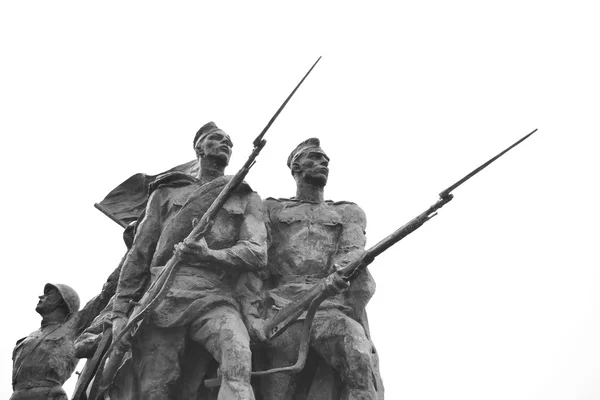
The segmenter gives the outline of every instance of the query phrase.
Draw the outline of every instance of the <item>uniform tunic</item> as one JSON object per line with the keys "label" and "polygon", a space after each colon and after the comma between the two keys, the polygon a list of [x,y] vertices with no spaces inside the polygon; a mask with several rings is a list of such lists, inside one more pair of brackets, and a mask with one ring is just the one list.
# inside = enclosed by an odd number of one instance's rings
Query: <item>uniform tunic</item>
{"label": "uniform tunic", "polygon": [[[165,299],[151,312],[134,337],[132,345],[132,368],[137,382],[134,397],[146,400],[183,399],[182,391],[188,390],[182,385],[190,371],[183,361],[191,343],[202,345],[219,362],[223,377],[218,396],[246,400],[254,398],[249,380],[251,364],[250,340],[241,314],[237,296],[245,296],[248,271],[259,271],[266,267],[266,232],[262,218],[262,201],[244,182],[228,199],[216,216],[214,224],[204,237],[209,248],[218,251],[198,265],[187,265],[182,261]],[[131,307],[131,301],[138,301],[151,281],[155,279],[173,255],[175,245],[183,241],[193,229],[192,219],[200,220],[228,181],[229,177],[222,177],[202,185],[195,179],[181,175],[158,179],[121,272],[113,313],[126,315]],[[201,382],[202,374],[197,374],[195,380]]]}
{"label": "uniform tunic", "polygon": [[[307,291],[315,284],[335,271],[334,264],[343,267],[363,253],[366,240],[365,236],[366,218],[364,213],[355,203],[327,201],[323,203],[315,203],[290,199],[270,199],[265,200],[265,219],[267,223],[269,243],[268,265],[271,274],[270,287],[267,291],[271,306],[268,313],[273,313]],[[375,291],[375,283],[369,272],[365,269],[351,284],[350,288],[344,292],[329,298],[320,304],[313,322],[310,339],[311,347],[328,365],[318,367],[322,374],[306,387],[304,382],[295,392],[293,378],[284,374],[263,377],[262,388],[264,398],[269,400],[308,399],[330,400],[349,399],[383,400],[383,386],[380,378],[377,354],[370,340],[365,307]],[[298,344],[301,330],[299,324],[294,324],[271,344],[271,367],[288,365],[296,359]],[[334,368],[341,376],[345,386],[338,387],[332,373],[325,374],[328,368]],[[311,393],[306,397],[306,391]]]}
{"label": "uniform tunic", "polygon": [[74,314],[65,323],[54,323],[45,325],[25,338],[18,341],[13,353],[13,375],[12,379],[14,392],[10,400],[37,400],[54,399],[67,400],[67,396],[61,387],[74,371],[78,362],[75,352],[74,342],[77,338],[107,304],[114,290],[117,282],[109,282],[101,294],[92,299],[82,310]]}
{"label": "uniform tunic", "polygon": [[[362,253],[366,242],[365,234],[366,218],[364,212],[354,203],[329,201],[319,204],[291,199],[277,199],[270,198],[265,201],[265,211],[270,244],[268,258],[270,271],[274,276],[276,287],[270,290],[269,294],[276,307],[281,307],[334,271],[334,263],[342,267]],[[368,271],[364,271],[352,284],[350,290],[325,301],[320,306],[320,310],[335,308],[357,320],[361,318],[365,306],[375,291],[375,283]]]}
{"label": "uniform tunic", "polygon": [[[259,270],[266,266],[266,243],[260,239],[264,234],[264,224],[261,232],[248,231],[244,223],[249,214],[261,209],[260,197],[243,183],[219,211],[213,226],[205,237],[209,248],[222,251],[222,259],[199,266],[182,266],[177,273],[172,286],[164,301],[151,313],[150,324],[163,328],[186,326],[196,317],[219,305],[227,305],[240,309],[235,299],[237,282],[244,271],[220,268],[220,263],[240,265],[248,270]],[[156,277],[173,254],[175,245],[184,240],[191,231],[194,217],[199,220],[228,181],[229,177],[221,177],[201,186],[193,181],[184,182],[172,181],[158,185],[150,197],[148,206],[122,270],[114,308],[114,312],[126,314],[131,307],[130,300],[136,301],[140,299],[149,282]]]}

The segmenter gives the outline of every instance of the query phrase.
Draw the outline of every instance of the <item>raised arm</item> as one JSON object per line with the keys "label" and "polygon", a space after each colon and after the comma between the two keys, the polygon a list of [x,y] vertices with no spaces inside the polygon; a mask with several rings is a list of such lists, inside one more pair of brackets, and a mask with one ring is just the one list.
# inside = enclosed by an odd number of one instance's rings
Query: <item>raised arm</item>
{"label": "raised arm", "polygon": [[80,311],[73,316],[72,324],[74,336],[78,336],[91,325],[94,320],[107,305],[116,292],[120,271],[126,257],[123,257],[117,268],[112,272],[103,286],[100,294],[91,299]]}

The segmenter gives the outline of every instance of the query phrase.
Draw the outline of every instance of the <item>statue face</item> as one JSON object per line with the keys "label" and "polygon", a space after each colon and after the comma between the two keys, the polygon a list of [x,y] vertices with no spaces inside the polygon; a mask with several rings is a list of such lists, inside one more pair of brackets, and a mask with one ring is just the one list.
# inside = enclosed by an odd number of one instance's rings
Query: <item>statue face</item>
{"label": "statue face", "polygon": [[228,165],[231,155],[233,144],[228,134],[220,132],[213,132],[203,139],[202,139],[198,145],[198,149],[200,150],[201,157],[213,157],[219,165]]}
{"label": "statue face", "polygon": [[62,297],[59,291],[55,288],[49,288],[43,295],[39,296],[39,301],[36,307],[36,311],[40,314],[45,314],[54,311],[57,307],[61,305],[63,301]]}
{"label": "statue face", "polygon": [[299,178],[305,182],[317,185],[318,186],[325,186],[327,182],[329,171],[328,167],[329,161],[329,157],[321,150],[311,149],[301,154],[295,162],[294,170]]}

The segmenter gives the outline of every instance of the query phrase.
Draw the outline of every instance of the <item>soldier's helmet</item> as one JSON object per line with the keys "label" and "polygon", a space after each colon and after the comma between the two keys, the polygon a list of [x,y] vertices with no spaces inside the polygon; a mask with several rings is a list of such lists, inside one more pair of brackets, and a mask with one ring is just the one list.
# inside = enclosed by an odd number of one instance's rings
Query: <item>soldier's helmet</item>
{"label": "soldier's helmet", "polygon": [[44,288],[44,292],[51,288],[54,288],[58,290],[69,311],[69,314],[73,314],[79,311],[80,304],[80,300],[78,294],[74,289],[67,285],[63,284],[57,284],[47,283]]}

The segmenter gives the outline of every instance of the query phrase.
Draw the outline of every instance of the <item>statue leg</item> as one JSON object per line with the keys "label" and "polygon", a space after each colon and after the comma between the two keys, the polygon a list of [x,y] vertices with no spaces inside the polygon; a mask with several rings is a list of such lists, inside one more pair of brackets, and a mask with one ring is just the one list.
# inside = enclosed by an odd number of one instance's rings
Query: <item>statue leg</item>
{"label": "statue leg", "polygon": [[135,336],[132,348],[132,366],[138,393],[137,399],[150,400],[176,400],[176,385],[180,375],[180,361],[184,348],[185,328],[159,328],[148,325],[142,325]]}
{"label": "statue leg", "polygon": [[[297,361],[302,327],[302,320],[290,326],[286,331],[269,343],[268,348],[265,349],[268,369],[291,366]],[[296,387],[296,375],[289,373],[276,373],[261,377],[260,382],[260,390],[264,400],[292,400]]]}
{"label": "statue leg", "polygon": [[361,324],[342,313],[336,310],[328,310],[323,312],[319,312],[315,318],[311,336],[311,347],[318,353],[335,369],[339,372],[345,387],[342,391],[341,400],[377,400],[377,394],[374,384],[374,375],[371,357],[372,345]]}
{"label": "statue leg", "polygon": [[219,306],[195,320],[190,327],[190,335],[191,339],[203,345],[206,349],[220,364],[219,368],[222,379],[219,391],[218,400],[254,400],[255,396],[250,384],[251,362],[250,340],[245,326],[238,311],[231,306]]}

